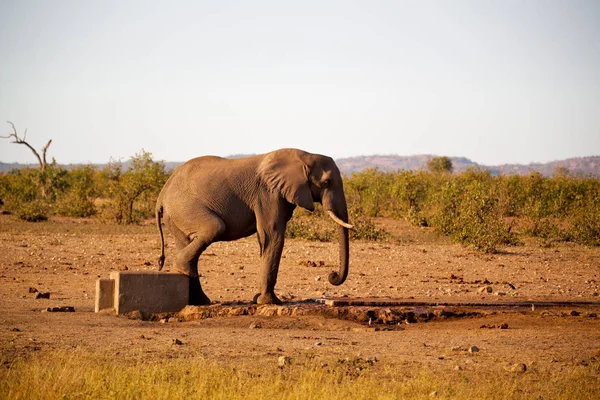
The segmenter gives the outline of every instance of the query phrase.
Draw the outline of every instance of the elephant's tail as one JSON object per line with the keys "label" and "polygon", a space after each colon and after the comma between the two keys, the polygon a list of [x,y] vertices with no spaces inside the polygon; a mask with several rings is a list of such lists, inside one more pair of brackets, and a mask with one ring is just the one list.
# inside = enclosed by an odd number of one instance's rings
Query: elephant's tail
{"label": "elephant's tail", "polygon": [[161,244],[161,254],[158,259],[158,271],[161,271],[164,265],[165,259],[165,255],[164,251],[165,245],[163,232],[162,225],[162,219],[164,210],[162,205],[159,205],[156,210],[156,221],[158,229],[160,234]]}

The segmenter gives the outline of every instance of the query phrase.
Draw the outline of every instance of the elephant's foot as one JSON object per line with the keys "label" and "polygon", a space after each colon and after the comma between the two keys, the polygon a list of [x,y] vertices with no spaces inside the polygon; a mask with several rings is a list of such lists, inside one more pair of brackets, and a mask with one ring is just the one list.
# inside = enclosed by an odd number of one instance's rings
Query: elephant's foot
{"label": "elephant's foot", "polygon": [[260,305],[263,304],[282,304],[282,301],[273,293],[269,293],[263,294],[257,293],[254,297],[253,302]]}
{"label": "elephant's foot", "polygon": [[189,305],[210,305],[211,303],[210,299],[206,295],[203,291],[200,284],[199,278],[190,278],[189,293]]}

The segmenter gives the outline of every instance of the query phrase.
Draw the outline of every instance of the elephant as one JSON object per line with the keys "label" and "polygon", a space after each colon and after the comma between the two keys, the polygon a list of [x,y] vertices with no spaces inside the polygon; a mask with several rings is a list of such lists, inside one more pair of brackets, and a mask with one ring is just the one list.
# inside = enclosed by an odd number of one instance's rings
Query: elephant
{"label": "elephant", "polygon": [[333,285],[340,285],[347,279],[349,267],[349,230],[354,228],[348,221],[348,213],[341,173],[332,158],[295,149],[280,149],[268,153],[243,158],[229,159],[213,156],[204,156],[192,159],[176,168],[160,192],[156,206],[156,220],[161,240],[161,252],[158,262],[158,271],[162,270],[165,261],[163,223],[174,237],[177,249],[174,265],[175,270],[190,277],[190,305],[210,305],[210,300],[202,289],[198,272],[198,260],[203,251],[212,243],[220,241],[232,241],[257,233],[262,263],[258,281],[259,291],[253,298],[253,302],[259,304],[282,304],[274,292],[284,243],[286,226],[297,206],[313,212],[315,208],[314,202],[322,204],[324,210],[338,226],[339,254],[339,269],[330,273],[327,280]]}

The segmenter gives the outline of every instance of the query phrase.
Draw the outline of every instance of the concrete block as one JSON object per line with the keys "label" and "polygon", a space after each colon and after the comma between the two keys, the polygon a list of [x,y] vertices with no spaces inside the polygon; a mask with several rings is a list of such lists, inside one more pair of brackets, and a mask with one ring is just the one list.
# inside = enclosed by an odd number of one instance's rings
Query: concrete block
{"label": "concrete block", "polygon": [[98,279],[96,282],[95,312],[98,312],[105,309],[114,308],[114,285],[115,281],[112,279]]}
{"label": "concrete block", "polygon": [[110,276],[114,283],[114,299],[113,303],[117,314],[121,314],[136,310],[143,312],[155,313],[164,312],[177,312],[184,308],[189,302],[190,277],[177,273],[153,272],[141,272],[125,271],[123,272],[112,272]]}

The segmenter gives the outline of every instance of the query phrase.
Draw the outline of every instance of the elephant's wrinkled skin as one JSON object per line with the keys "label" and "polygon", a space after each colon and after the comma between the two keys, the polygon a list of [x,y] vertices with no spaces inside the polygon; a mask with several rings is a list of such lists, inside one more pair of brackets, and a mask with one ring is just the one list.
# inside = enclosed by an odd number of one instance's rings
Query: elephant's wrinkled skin
{"label": "elephant's wrinkled skin", "polygon": [[161,219],[175,237],[177,248],[175,269],[191,277],[190,304],[209,304],[211,300],[203,293],[198,276],[198,261],[202,252],[213,242],[236,240],[257,233],[263,265],[259,277],[259,292],[254,299],[258,304],[280,303],[274,292],[283,247],[286,225],[297,205],[313,212],[315,202],[321,203],[324,209],[338,225],[340,261],[339,272],[331,272],[329,282],[334,285],[341,285],[348,275],[349,254],[348,231],[353,226],[348,223],[348,215],[341,174],[332,158],[295,149],[281,149],[270,153],[239,159],[228,159],[212,156],[195,158],[178,167],[166,183],[159,196],[156,208],[156,216],[161,238],[161,255],[159,259],[159,271],[164,265],[164,241]]}

